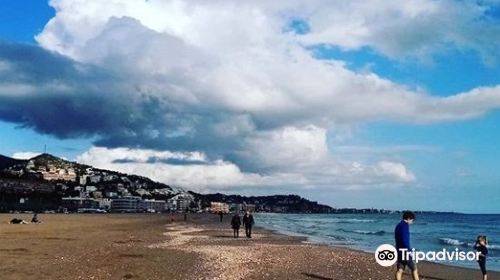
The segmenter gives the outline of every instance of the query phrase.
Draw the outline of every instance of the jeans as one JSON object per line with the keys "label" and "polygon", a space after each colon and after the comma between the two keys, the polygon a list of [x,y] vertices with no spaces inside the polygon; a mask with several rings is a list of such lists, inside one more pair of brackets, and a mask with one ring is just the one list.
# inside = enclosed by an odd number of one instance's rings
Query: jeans
{"label": "jeans", "polygon": [[245,226],[245,231],[247,238],[251,238],[252,230],[252,226]]}

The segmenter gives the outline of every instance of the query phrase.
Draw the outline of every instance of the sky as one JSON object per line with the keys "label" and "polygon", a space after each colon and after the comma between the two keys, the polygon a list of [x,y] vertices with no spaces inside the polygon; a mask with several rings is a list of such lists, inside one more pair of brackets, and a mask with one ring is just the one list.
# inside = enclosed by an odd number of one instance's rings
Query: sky
{"label": "sky", "polygon": [[500,126],[500,5],[497,1],[413,0],[334,1],[320,0],[236,1],[118,0],[114,1],[82,0],[21,1],[4,0],[0,4],[0,154],[26,159],[45,151],[64,158],[98,167],[147,176],[155,180],[203,193],[218,192],[262,195],[266,194],[293,193],[336,207],[346,207],[451,211],[471,213],[500,213]]}

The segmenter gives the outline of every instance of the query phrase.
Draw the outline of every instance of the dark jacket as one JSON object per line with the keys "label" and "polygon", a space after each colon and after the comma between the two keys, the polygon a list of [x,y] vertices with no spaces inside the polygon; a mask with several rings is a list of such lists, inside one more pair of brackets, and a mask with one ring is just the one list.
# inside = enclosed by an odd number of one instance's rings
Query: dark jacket
{"label": "dark jacket", "polygon": [[404,248],[410,250],[412,249],[410,243],[410,237],[409,224],[403,220],[396,226],[395,231],[395,237],[396,249],[398,250]]}
{"label": "dark jacket", "polygon": [[233,216],[231,221],[231,225],[233,229],[239,229],[241,225],[241,221],[240,216],[236,214],[236,215]]}
{"label": "dark jacket", "polygon": [[249,227],[253,226],[254,222],[253,216],[250,213],[248,216],[246,215],[243,216],[243,224],[245,227]]}
{"label": "dark jacket", "polygon": [[478,243],[476,243],[474,247],[474,249],[477,249],[475,250],[481,253],[481,254],[478,261],[485,261],[486,259],[486,255],[488,254],[488,250],[487,247],[482,245]]}

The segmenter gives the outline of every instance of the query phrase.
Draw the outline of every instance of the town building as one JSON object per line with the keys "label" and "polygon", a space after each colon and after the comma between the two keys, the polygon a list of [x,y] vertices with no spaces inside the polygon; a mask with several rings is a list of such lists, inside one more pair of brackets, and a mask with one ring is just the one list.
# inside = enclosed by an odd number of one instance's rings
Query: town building
{"label": "town building", "polygon": [[166,208],[166,201],[162,200],[157,200],[151,199],[153,200],[146,200],[148,199],[140,201],[139,205],[139,209],[143,211],[149,212],[160,213],[164,212]]}
{"label": "town building", "polygon": [[244,204],[243,207],[243,211],[255,212],[256,208],[256,205],[254,204]]}
{"label": "town building", "polygon": [[211,205],[209,211],[212,213],[221,213],[219,212],[225,213],[229,213],[229,205],[225,203],[219,202],[211,202]]}
{"label": "town building", "polygon": [[63,198],[62,199],[62,207],[67,209],[67,211],[74,212],[75,212],[81,209],[99,209],[100,207],[99,201],[90,198],[72,197],[65,197]]}
{"label": "town building", "polygon": [[141,198],[139,197],[129,196],[127,197],[117,198],[112,200],[111,205],[111,209],[109,209],[113,212],[128,212],[126,213],[138,212],[141,200]]}
{"label": "town building", "polygon": [[174,211],[181,211],[183,212],[187,210],[193,200],[192,196],[181,194],[179,194],[167,200],[167,209]]}
{"label": "town building", "polygon": [[238,213],[242,211],[243,211],[243,205],[239,203],[233,203],[229,205],[229,211],[233,213],[237,212]]}
{"label": "town building", "polygon": [[52,165],[48,165],[47,168],[43,167],[40,167],[38,171],[42,176],[44,180],[52,181],[54,180],[75,181],[76,181],[77,177],[75,170],[72,168],[65,169],[63,168],[58,168]]}
{"label": "town building", "polygon": [[86,175],[81,175],[79,178],[79,184],[83,186],[85,186],[87,184],[88,176]]}

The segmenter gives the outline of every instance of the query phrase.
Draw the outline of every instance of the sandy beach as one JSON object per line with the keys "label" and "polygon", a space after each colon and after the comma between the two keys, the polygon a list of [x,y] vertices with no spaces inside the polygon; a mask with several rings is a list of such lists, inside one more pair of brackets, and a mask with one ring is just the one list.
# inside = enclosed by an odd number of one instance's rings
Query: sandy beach
{"label": "sandy beach", "polygon": [[[169,215],[147,214],[104,214],[40,215],[43,224],[7,225],[8,221],[15,216],[30,220],[30,215],[1,214],[0,219],[0,279],[333,279],[337,280],[354,279],[393,279],[394,268],[384,268],[377,265],[372,255],[363,252],[306,243],[303,238],[287,236],[256,227],[252,239],[242,237],[234,240],[229,224],[230,217],[226,216],[223,223],[218,222],[218,216],[206,214],[189,214],[187,222],[182,221],[182,215],[177,216],[175,222],[170,222]],[[422,279],[438,279],[463,280],[480,279],[480,271],[428,263],[419,263]],[[489,279],[500,279],[500,273],[489,273]]]}

